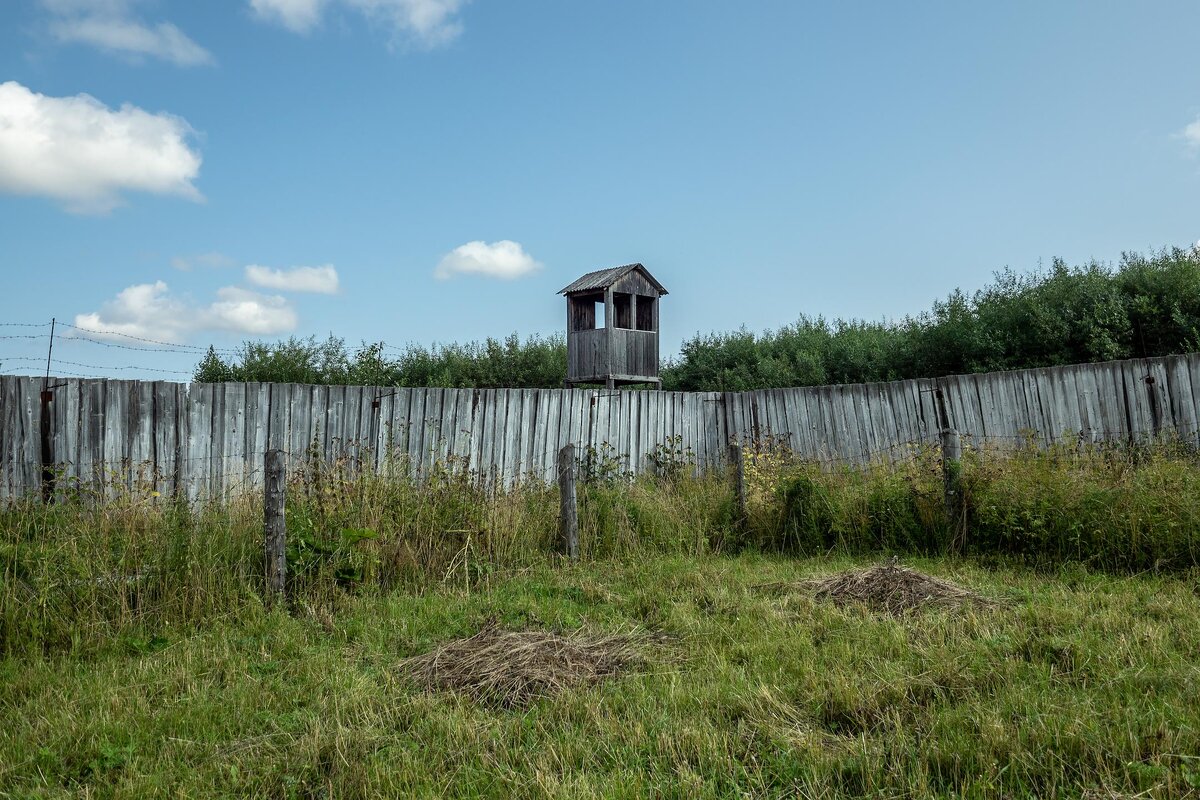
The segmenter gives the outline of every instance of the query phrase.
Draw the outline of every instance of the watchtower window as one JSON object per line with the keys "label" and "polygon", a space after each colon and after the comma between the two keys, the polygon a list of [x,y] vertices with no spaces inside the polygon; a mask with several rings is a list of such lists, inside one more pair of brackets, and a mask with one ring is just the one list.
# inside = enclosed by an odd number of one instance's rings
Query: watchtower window
{"label": "watchtower window", "polygon": [[604,298],[602,294],[587,295],[569,298],[568,307],[570,312],[569,319],[569,331],[593,330],[599,327],[604,327]]}
{"label": "watchtower window", "polygon": [[627,293],[613,292],[614,319],[614,327],[619,328],[628,329],[633,328],[632,307],[632,296]]}
{"label": "watchtower window", "polygon": [[636,329],[643,331],[655,331],[655,306],[657,299],[652,297],[638,296],[637,303],[637,312]]}

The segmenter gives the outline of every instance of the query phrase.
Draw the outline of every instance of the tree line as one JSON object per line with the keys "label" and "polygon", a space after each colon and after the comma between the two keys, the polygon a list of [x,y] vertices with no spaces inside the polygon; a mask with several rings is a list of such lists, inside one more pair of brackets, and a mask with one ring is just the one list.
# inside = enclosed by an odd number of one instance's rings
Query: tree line
{"label": "tree line", "polygon": [[[696,335],[683,343],[679,357],[667,361],[662,367],[663,389],[686,391],[726,391],[895,380],[1165,355],[1200,350],[1200,250],[1173,248],[1146,254],[1126,253],[1115,266],[1094,262],[1072,267],[1056,258],[1048,269],[1025,273],[1001,270],[985,288],[969,295],[957,289],[924,312],[895,321],[832,320],[802,315],[795,323],[758,334],[746,330]],[[244,343],[232,358],[224,359],[211,349],[195,369],[196,382],[255,381],[449,388],[561,388],[566,372],[566,346],[562,334],[521,338],[515,333],[505,338],[462,344],[407,345],[401,349],[370,342],[353,349],[337,337]]]}

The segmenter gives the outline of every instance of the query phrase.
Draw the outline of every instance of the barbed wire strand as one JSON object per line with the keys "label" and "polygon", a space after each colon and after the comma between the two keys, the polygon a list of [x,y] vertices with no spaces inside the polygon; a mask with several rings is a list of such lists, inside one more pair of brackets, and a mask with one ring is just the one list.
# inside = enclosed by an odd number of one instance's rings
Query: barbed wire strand
{"label": "barbed wire strand", "polygon": [[100,330],[82,327],[59,321],[59,326],[97,335],[106,336],[116,336],[147,343],[162,345],[175,348],[182,348],[201,352],[205,352],[209,349],[207,346],[183,344],[148,338],[110,330]]}
{"label": "barbed wire strand", "polygon": [[[51,364],[62,364],[98,370],[140,370],[164,372],[187,375],[191,375],[192,371],[137,365],[115,365],[111,366],[88,364],[57,358],[51,358]],[[9,361],[37,362],[39,365],[46,360],[41,357],[19,356],[0,356],[0,362]]]}

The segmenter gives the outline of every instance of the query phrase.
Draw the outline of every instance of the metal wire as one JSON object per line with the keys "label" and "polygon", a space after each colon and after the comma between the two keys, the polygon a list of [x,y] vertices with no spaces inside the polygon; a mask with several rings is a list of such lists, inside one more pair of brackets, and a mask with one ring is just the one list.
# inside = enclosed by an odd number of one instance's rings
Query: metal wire
{"label": "metal wire", "polygon": [[[85,328],[67,323],[59,322],[60,326],[88,333],[104,336],[117,336],[137,341],[175,348],[193,350],[199,352],[206,352],[210,348],[203,346],[182,344],[141,337],[116,331],[108,331]],[[220,350],[213,348],[217,352],[237,352],[232,350]]]}

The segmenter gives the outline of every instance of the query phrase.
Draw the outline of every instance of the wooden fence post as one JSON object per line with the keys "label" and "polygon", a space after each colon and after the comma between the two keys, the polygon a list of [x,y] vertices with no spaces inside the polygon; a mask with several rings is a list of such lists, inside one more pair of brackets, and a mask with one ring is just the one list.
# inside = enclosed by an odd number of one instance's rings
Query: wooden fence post
{"label": "wooden fence post", "polygon": [[286,524],[285,511],[286,489],[286,471],[284,453],[278,449],[266,450],[264,457],[264,536],[266,583],[268,594],[268,603],[273,603],[275,599],[283,597],[286,585]]}
{"label": "wooden fence post", "polygon": [[52,441],[53,391],[46,388],[44,382],[40,397],[41,405],[40,428],[41,484],[43,504],[51,504],[54,500],[55,484],[54,457]]}
{"label": "wooden fence post", "polygon": [[948,427],[941,430],[940,434],[942,455],[942,467],[945,511],[951,526],[952,534],[950,545],[952,551],[959,552],[965,544],[965,512],[963,489],[961,438],[957,430]]}
{"label": "wooden fence post", "polygon": [[560,516],[560,539],[562,550],[567,557],[573,559],[578,558],[578,516],[575,474],[576,468],[573,444],[567,443],[558,453],[557,466],[561,505]]}
{"label": "wooden fence post", "polygon": [[744,526],[747,520],[747,493],[745,473],[745,465],[742,448],[739,444],[729,444],[728,455],[732,469],[733,483],[738,517],[736,523],[738,527]]}

